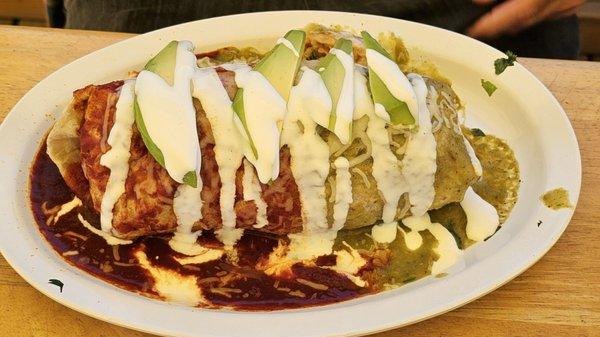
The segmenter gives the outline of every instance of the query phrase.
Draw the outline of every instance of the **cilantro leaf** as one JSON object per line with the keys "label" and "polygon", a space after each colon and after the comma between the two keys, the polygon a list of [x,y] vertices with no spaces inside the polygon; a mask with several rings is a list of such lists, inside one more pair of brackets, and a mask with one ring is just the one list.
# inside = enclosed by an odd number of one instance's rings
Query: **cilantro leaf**
{"label": "cilantro leaf", "polygon": [[57,279],[49,279],[49,283],[59,287],[61,294],[64,286],[63,282]]}
{"label": "cilantro leaf", "polygon": [[510,51],[506,51],[507,58],[501,58],[494,60],[495,74],[499,75],[505,71],[505,69],[509,66],[513,66],[515,61],[516,61],[517,55]]}
{"label": "cilantro leaf", "polygon": [[490,97],[497,89],[497,88],[492,82],[482,79],[481,80],[481,84],[483,88]]}

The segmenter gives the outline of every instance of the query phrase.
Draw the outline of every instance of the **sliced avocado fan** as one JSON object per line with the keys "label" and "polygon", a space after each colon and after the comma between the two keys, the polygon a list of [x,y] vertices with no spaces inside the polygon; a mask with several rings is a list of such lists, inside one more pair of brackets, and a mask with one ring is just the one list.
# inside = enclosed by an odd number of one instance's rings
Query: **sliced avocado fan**
{"label": "sliced avocado fan", "polygon": [[[278,44],[261,59],[257,64],[254,69],[263,75],[280,95],[287,102],[296,75],[300,65],[305,46],[305,32],[300,30],[292,30],[285,34],[284,38],[289,41],[297,53],[295,53],[282,43]],[[246,134],[252,151],[255,158],[258,158],[258,151],[251,136],[246,119],[243,98],[243,89],[239,88],[235,96],[233,102],[233,109],[243,125]]]}
{"label": "sliced avocado fan", "polygon": [[[330,132],[335,132],[335,126],[337,117],[336,112],[337,104],[342,90],[345,74],[345,70],[342,64],[336,55],[329,53],[319,62],[317,68],[332,100],[332,108],[327,128]],[[333,48],[341,50],[352,56],[352,41],[340,37],[333,46]]]}
{"label": "sliced avocado fan", "polygon": [[[171,86],[173,86],[174,81],[177,52],[179,41],[172,41],[145,65],[144,70],[152,72],[158,75]],[[158,163],[163,167],[165,167],[164,155],[157,145],[153,141],[148,132],[136,96],[134,100],[134,112],[136,125],[141,135],[143,141],[149,152]],[[197,175],[195,171],[188,171],[183,178],[183,183],[195,188],[197,187]]]}
{"label": "sliced avocado fan", "polygon": [[[371,67],[368,67],[369,77],[369,84],[374,103],[378,103],[382,105],[389,114],[391,123],[394,125],[400,124],[409,125],[415,124],[415,120],[406,103],[394,97],[379,76],[373,71]],[[371,49],[379,53],[393,61],[393,60],[389,53],[366,31],[362,31],[361,34],[367,49]]]}

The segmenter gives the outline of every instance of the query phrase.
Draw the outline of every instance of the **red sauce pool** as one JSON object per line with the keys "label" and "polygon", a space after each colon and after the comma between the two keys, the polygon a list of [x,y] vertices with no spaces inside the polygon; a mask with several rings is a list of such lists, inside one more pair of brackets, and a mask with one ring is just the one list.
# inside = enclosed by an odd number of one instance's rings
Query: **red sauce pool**
{"label": "red sauce pool", "polygon": [[[147,271],[138,265],[134,253],[143,249],[153,265],[197,277],[203,295],[209,302],[199,306],[216,308],[225,306],[239,310],[276,310],[314,306],[344,301],[373,292],[370,288],[360,288],[346,277],[327,268],[309,267],[299,264],[293,265],[290,272],[283,276],[270,276],[255,268],[258,262],[267,259],[281,238],[247,230],[235,247],[239,261],[233,265],[224,255],[221,259],[201,264],[180,265],[173,257],[184,257],[170,249],[168,242],[172,235],[150,236],[137,239],[131,245],[110,246],[101,238],[82,226],[77,217],[78,212],[94,226],[99,228],[99,215],[89,208],[82,206],[61,217],[56,223],[47,222],[49,215],[44,211],[72,200],[74,193],[67,187],[56,166],[48,157],[44,144],[35,158],[30,175],[30,192],[31,208],[40,231],[55,251],[70,264],[111,284],[149,297],[160,298],[159,294],[153,289],[154,281]],[[221,245],[212,232],[204,232],[198,240],[208,245]],[[329,266],[335,264],[335,256],[322,256],[315,261],[318,266]],[[315,288],[314,284],[326,286]],[[229,290],[224,293],[219,289]]]}

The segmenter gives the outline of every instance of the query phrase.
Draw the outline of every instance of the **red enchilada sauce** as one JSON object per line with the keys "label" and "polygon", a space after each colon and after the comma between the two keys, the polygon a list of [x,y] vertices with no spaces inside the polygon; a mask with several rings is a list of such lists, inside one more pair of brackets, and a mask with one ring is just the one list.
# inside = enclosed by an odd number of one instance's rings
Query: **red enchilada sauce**
{"label": "red enchilada sauce", "polygon": [[[173,251],[168,244],[171,234],[139,238],[129,245],[111,246],[101,237],[86,229],[77,218],[78,212],[94,227],[99,228],[99,214],[85,206],[80,206],[59,218],[57,222],[52,221],[52,210],[74,198],[73,192],[67,187],[56,166],[49,158],[44,144],[35,158],[30,175],[30,195],[32,211],[40,231],[55,251],[70,264],[116,286],[154,298],[162,298],[154,288],[154,280],[148,271],[138,264],[135,253],[143,249],[151,265],[175,271],[181,275],[196,277],[204,299],[209,303],[201,303],[201,307],[227,307],[239,310],[275,310],[313,306],[343,301],[376,291],[373,287],[360,288],[348,278],[330,269],[318,267],[335,265],[335,256],[321,256],[316,261],[316,266],[306,266],[299,263],[292,266],[289,271],[277,276],[270,276],[254,267],[261,261],[266,261],[269,255],[283,238],[247,230],[236,246],[238,260],[236,264],[229,262],[225,253],[220,259],[200,264],[181,265],[173,258],[185,256]],[[206,247],[218,247],[222,245],[210,231],[204,231],[199,240]],[[368,272],[373,266],[369,262],[362,272]]]}

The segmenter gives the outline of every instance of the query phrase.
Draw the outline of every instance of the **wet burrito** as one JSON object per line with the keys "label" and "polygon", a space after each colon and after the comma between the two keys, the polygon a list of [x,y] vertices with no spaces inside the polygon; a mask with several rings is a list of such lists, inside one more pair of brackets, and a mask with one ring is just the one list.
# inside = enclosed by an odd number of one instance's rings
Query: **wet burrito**
{"label": "wet burrito", "polygon": [[[348,130],[344,131],[298,117],[304,107],[291,105],[302,96],[301,87],[309,85],[312,76],[328,66],[312,59],[324,59],[340,46],[334,47],[338,32],[308,32],[306,45],[287,105],[288,112],[281,124],[281,140],[273,179],[262,180],[256,162],[223,154],[232,149],[218,142],[232,136],[249,141],[253,136],[223,135],[224,128],[215,118],[230,118],[213,109],[215,97],[223,93],[222,102],[233,102],[234,111],[241,78],[260,66],[259,55],[238,53],[230,47],[201,55],[199,72],[206,71],[201,80],[193,79],[192,99],[200,154],[196,184],[200,194],[195,206],[200,212],[189,230],[218,230],[225,226],[277,234],[299,233],[307,229],[349,229],[369,226],[381,221],[389,222],[462,201],[466,190],[481,177],[481,167],[462,132],[459,118],[460,102],[448,84],[432,77],[408,74],[409,83],[421,92],[414,99],[416,109],[427,114],[428,123],[416,116],[418,126],[386,123],[370,96],[373,88],[368,86],[374,70],[366,67],[370,55],[361,38],[352,37],[350,51],[353,75],[354,105]],[[75,91],[72,102],[48,135],[47,152],[58,167],[66,183],[80,199],[99,213],[103,213],[103,202],[112,175],[103,158],[113,147],[110,142],[115,125],[119,123],[118,111],[129,99],[132,106],[137,93],[134,88],[135,78],[101,85],[92,85]],[[168,170],[151,152],[138,123],[124,124],[129,131],[127,164],[122,193],[118,193],[110,210],[110,232],[115,236],[129,239],[147,235],[176,231],[183,216],[174,203],[186,183],[175,180]],[[327,158],[319,180],[301,167],[314,161],[313,155]],[[317,195],[322,202],[324,222],[314,225],[311,209],[322,206],[311,204]],[[314,129],[314,146],[304,152],[294,139],[301,139]],[[222,88],[210,95],[194,94],[207,81]],[[226,158],[236,159],[225,178],[223,162]],[[242,88],[248,93],[252,83],[249,78]],[[339,103],[337,121],[343,121]],[[421,165],[427,159],[432,165]],[[431,191],[426,191],[429,180]]]}

